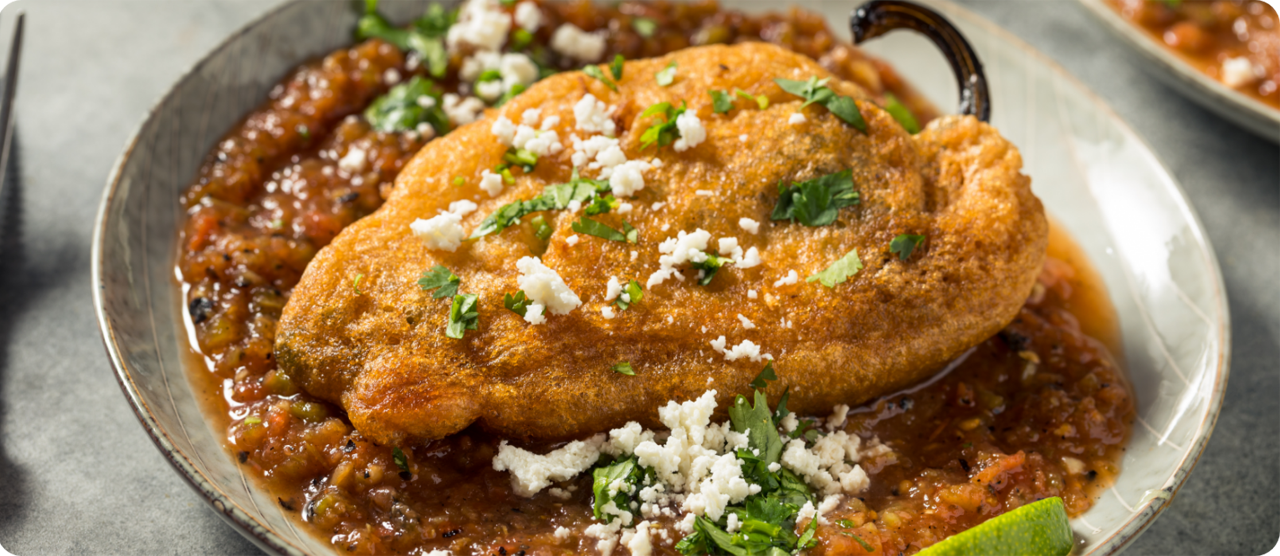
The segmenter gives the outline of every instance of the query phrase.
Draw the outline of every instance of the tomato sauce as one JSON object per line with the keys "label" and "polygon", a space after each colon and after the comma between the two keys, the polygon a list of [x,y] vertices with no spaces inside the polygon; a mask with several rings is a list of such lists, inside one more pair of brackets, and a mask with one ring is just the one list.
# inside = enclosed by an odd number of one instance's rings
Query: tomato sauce
{"label": "tomato sauce", "polygon": [[[474,429],[437,441],[398,447],[376,445],[354,430],[340,408],[309,397],[276,367],[272,351],[277,318],[306,265],[342,228],[379,207],[400,169],[426,141],[416,133],[376,133],[356,114],[389,88],[383,78],[390,68],[406,76],[421,74],[395,46],[372,39],[299,67],[215,147],[181,202],[188,213],[181,229],[176,269],[191,346],[190,376],[212,426],[225,432],[228,452],[311,531],[351,554],[420,553],[446,548],[457,554],[574,554],[595,552],[597,542],[582,533],[593,522],[590,473],[526,499],[513,492],[509,474],[492,469],[499,439]],[[1067,237],[1054,233],[1044,273],[1017,320],[997,336],[981,344],[931,382],[854,410],[845,429],[851,433],[879,437],[892,451],[862,463],[871,478],[871,490],[838,506],[818,530],[816,554],[857,554],[867,552],[843,530],[846,524],[877,554],[910,553],[1007,510],[1047,496],[1062,496],[1072,516],[1085,511],[1099,491],[1114,480],[1135,409],[1126,378],[1106,347],[1118,345],[1114,314],[1096,275]],[[639,58],[702,43],[765,39],[805,53],[878,95],[891,91],[926,122],[936,114],[885,65],[834,39],[820,16],[794,9],[783,15],[747,16],[704,1],[691,4],[625,2],[609,8],[583,2],[541,5],[546,22],[535,40],[545,42],[558,23],[568,20],[585,29],[610,29],[609,52]],[[654,553],[671,555],[680,536],[669,521],[658,521]],[[339,163],[353,147],[367,152],[368,163],[361,172],[346,172]],[[649,33],[639,33],[632,20],[643,17],[660,23]],[[447,78],[438,82],[451,92],[465,86]],[[549,444],[524,447],[540,453],[557,447]]]}

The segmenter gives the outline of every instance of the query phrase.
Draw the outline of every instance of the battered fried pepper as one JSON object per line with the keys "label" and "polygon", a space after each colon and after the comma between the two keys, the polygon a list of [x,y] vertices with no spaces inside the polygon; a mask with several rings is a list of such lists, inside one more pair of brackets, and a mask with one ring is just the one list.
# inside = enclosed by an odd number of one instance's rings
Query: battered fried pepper
{"label": "battered fried pepper", "polygon": [[[989,126],[969,117],[942,117],[913,136],[855,85],[832,78],[826,85],[834,96],[851,98],[865,124],[865,133],[849,122],[848,105],[821,101],[808,104],[773,81],[830,77],[811,59],[765,44],[693,48],[661,58],[627,62],[620,79],[604,66],[598,79],[576,71],[548,78],[484,117],[426,145],[402,173],[383,208],[347,228],[312,261],[284,311],[275,348],[282,368],[309,393],[344,406],[356,428],[379,442],[442,437],[474,424],[513,438],[559,439],[607,430],[634,419],[654,427],[652,407],[717,389],[722,409],[736,393],[744,393],[765,362],[746,355],[732,360],[724,353],[748,340],[773,357],[780,378],[770,403],[789,387],[791,410],[823,414],[837,403],[856,404],[928,378],[954,357],[996,333],[1018,313],[1042,266],[1048,231],[1041,204],[1032,193],[1017,150]],[[431,218],[461,199],[480,205],[460,221],[469,234],[503,205],[535,198],[549,185],[572,180],[572,135],[588,138],[572,107],[589,92],[608,104],[626,158],[661,162],[643,173],[645,186],[621,205],[589,218],[620,232],[635,227],[635,244],[573,231],[584,211],[553,210],[531,214],[502,231],[462,243],[454,252],[430,248],[409,230],[413,220]],[[609,277],[646,283],[658,267],[662,240],[699,229],[710,232],[712,255],[720,238],[736,238],[741,249],[757,248],[762,263],[725,264],[706,282],[707,265],[679,265],[680,275],[649,287],[624,311],[604,299]],[[539,108],[541,122],[554,115],[564,151],[540,157],[527,173],[516,164],[510,182],[493,197],[480,189],[482,172],[502,165],[509,149],[491,130],[499,115],[518,123],[526,109]],[[503,304],[503,297],[519,290],[516,261],[538,255],[583,302],[580,307],[534,326]],[[460,293],[477,295],[475,328],[456,339],[446,334],[452,304],[419,287],[417,280],[437,264],[457,275]],[[665,118],[643,113],[663,101],[699,116],[706,140],[678,153],[674,143],[642,146],[644,133]],[[845,189],[823,202],[817,190],[796,198],[794,184],[849,171],[857,203]],[[673,63],[678,70],[670,86],[660,86],[653,75]],[[717,111],[711,90],[732,94],[732,109]],[[861,269],[849,263],[808,282],[855,250]],[[611,370],[627,361],[635,376]]]}

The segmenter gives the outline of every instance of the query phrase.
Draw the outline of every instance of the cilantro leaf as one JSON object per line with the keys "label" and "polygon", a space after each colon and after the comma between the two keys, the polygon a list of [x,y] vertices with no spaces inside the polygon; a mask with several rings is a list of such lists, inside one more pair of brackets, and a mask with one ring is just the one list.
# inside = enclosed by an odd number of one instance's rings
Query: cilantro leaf
{"label": "cilantro leaf", "polygon": [[364,273],[360,273],[355,276],[353,283],[353,290],[356,295],[363,295],[359,288],[360,284],[364,277]]}
{"label": "cilantro leaf", "polygon": [[767,399],[761,391],[756,390],[754,396],[754,405],[741,395],[736,396],[733,406],[728,411],[733,431],[748,435],[748,448],[760,451],[759,457],[766,465],[778,461],[782,451],[782,442],[772,419],[772,413],[768,406]]}
{"label": "cilantro leaf", "polygon": [[706,286],[711,282],[717,272],[724,264],[732,262],[729,258],[716,255],[710,253],[706,253],[706,261],[692,263],[691,266],[703,271],[703,275],[698,281],[699,285]]}
{"label": "cilantro leaf", "polygon": [[553,230],[546,222],[545,218],[541,215],[534,218],[530,221],[531,226],[533,226],[535,236],[540,240],[545,241],[549,239],[553,232]]}
{"label": "cilantro leaf", "polygon": [[623,231],[627,242],[634,244],[638,242],[638,230],[631,225],[627,221],[623,221]]}
{"label": "cilantro leaf", "polygon": [[797,220],[804,225],[813,227],[831,224],[836,220],[840,208],[855,205],[860,202],[859,192],[855,191],[850,169],[806,181],[789,185],[779,184],[779,200],[771,216],[771,220]]}
{"label": "cilantro leaf", "polygon": [[392,44],[403,51],[412,51],[417,53],[425,63],[431,75],[438,78],[443,77],[447,69],[448,59],[443,40],[449,28],[456,20],[457,10],[445,11],[443,7],[433,4],[424,16],[418,20],[408,29],[393,27],[377,10],[377,0],[366,0],[364,13],[357,22],[355,36],[357,40],[366,40],[370,38],[378,38]]}
{"label": "cilantro leaf", "polygon": [[[643,291],[641,286],[636,280],[632,279],[628,283],[623,289],[620,295],[613,302],[620,310],[624,310],[628,309],[630,305],[639,302],[643,297]],[[625,301],[622,294],[628,296]]]}
{"label": "cilantro leaf", "polygon": [[925,240],[925,235],[915,235],[903,234],[895,237],[890,243],[890,249],[891,253],[897,254],[902,262],[910,258],[915,249]]}
{"label": "cilantro leaf", "polygon": [[[414,130],[421,123],[430,124],[438,136],[449,132],[449,120],[442,108],[442,93],[432,82],[415,75],[409,80],[393,87],[384,95],[374,100],[364,111],[364,117],[375,130],[388,133]],[[423,107],[418,100],[423,97],[431,97],[434,101],[430,108]]]}
{"label": "cilantro leaf", "polygon": [[732,98],[729,94],[722,91],[714,90],[709,90],[708,92],[713,101],[713,111],[718,114],[726,114],[734,108],[734,103]]}
{"label": "cilantro leaf", "polygon": [[585,214],[591,216],[607,213],[616,208],[622,204],[611,193],[603,196],[597,196],[592,200],[590,204],[585,207]]}
{"label": "cilantro leaf", "polygon": [[658,24],[654,19],[645,17],[638,17],[632,20],[632,27],[639,35],[645,38],[651,38],[657,29]]}
{"label": "cilantro leaf", "polygon": [[812,104],[820,104],[843,121],[865,134],[867,130],[866,124],[855,101],[850,97],[838,95],[826,85],[829,79],[818,80],[815,75],[805,81],[782,79],[774,79],[775,83],[786,92],[806,99],[801,109]]}
{"label": "cilantro leaf", "polygon": [[662,87],[668,87],[673,83],[677,70],[677,63],[673,60],[661,70],[655,73],[655,79],[658,85]]}
{"label": "cilantro leaf", "polygon": [[825,105],[830,112],[846,123],[863,133],[867,133],[867,125],[856,103],[851,97],[835,95],[832,98],[826,101]]}
{"label": "cilantro leaf", "polygon": [[807,282],[820,281],[822,285],[832,289],[837,284],[845,282],[864,267],[859,258],[855,248],[840,259],[834,262],[824,270],[807,278]]}
{"label": "cilantro leaf", "polygon": [[616,54],[609,67],[612,75],[615,80],[621,80],[623,75],[625,60],[621,54]]}
{"label": "cilantro leaf", "polygon": [[525,292],[518,290],[514,295],[509,293],[505,294],[503,300],[504,307],[512,311],[522,317],[526,316],[527,308],[531,301],[527,299]]}
{"label": "cilantro leaf", "polygon": [[884,108],[909,134],[916,134],[921,130],[920,125],[912,112],[891,93],[885,93],[885,100],[886,102]]}
{"label": "cilantro leaf", "polygon": [[627,235],[604,224],[583,216],[577,221],[572,223],[571,227],[574,232],[581,233],[613,241],[624,242],[628,241]]}
{"label": "cilantro leaf", "polygon": [[[611,191],[608,181],[580,178],[575,169],[570,182],[545,186],[542,194],[530,200],[512,202],[499,208],[484,219],[468,239],[473,239],[500,232],[508,227],[519,223],[520,218],[530,213],[551,210],[563,210],[573,201],[585,202],[600,194]],[[536,233],[541,233],[541,227],[537,227]],[[550,227],[545,234],[550,235]]]}
{"label": "cilantro leaf", "polygon": [[779,425],[784,418],[791,413],[786,407],[789,399],[789,387],[785,389],[773,414],[773,420],[775,425]]}
{"label": "cilantro leaf", "polygon": [[735,87],[734,94],[744,99],[756,102],[758,108],[762,110],[767,108],[769,105],[769,100],[767,96],[762,94],[754,96],[741,89],[736,89]]}
{"label": "cilantro leaf", "polygon": [[436,264],[430,271],[425,271],[417,282],[423,291],[436,290],[433,294],[434,299],[456,296],[460,282],[460,278],[442,265]]}
{"label": "cilantro leaf", "polygon": [[612,366],[611,370],[616,373],[629,376],[635,376],[635,372],[631,364],[627,361],[623,361]]}
{"label": "cilantro leaf", "polygon": [[[592,471],[593,510],[594,517],[606,523],[610,522],[618,516],[605,513],[604,508],[612,500],[619,509],[628,509],[632,494],[638,492],[639,484],[647,472],[646,468],[639,465],[636,458],[632,456],[624,459],[618,460],[610,464],[597,467]],[[619,488],[611,489],[611,485],[620,481]]]}
{"label": "cilantro leaf", "polygon": [[601,82],[614,91],[618,91],[617,85],[601,70],[599,66],[593,65],[589,65],[582,69],[583,73]]}
{"label": "cilantro leaf", "polygon": [[764,390],[767,386],[767,381],[776,381],[778,377],[775,372],[772,365],[772,361],[769,361],[759,374],[751,381],[750,386],[758,390]]}
{"label": "cilantro leaf", "polygon": [[651,125],[641,136],[641,150],[645,149],[652,145],[657,144],[659,148],[672,144],[680,136],[676,122],[677,118],[687,110],[686,104],[683,100],[679,108],[674,107],[668,102],[662,102],[652,105],[641,114],[641,119],[658,116],[662,116],[664,121]]}
{"label": "cilantro leaf", "polygon": [[454,296],[449,315],[449,320],[446,330],[446,336],[450,338],[461,339],[467,330],[476,330],[478,326],[478,312],[477,308],[478,296],[474,294],[462,294]]}
{"label": "cilantro leaf", "polygon": [[412,476],[408,464],[407,457],[399,447],[393,447],[393,462],[400,470],[399,474],[402,479],[409,480]]}
{"label": "cilantro leaf", "polygon": [[814,538],[816,531],[818,519],[814,516],[806,527],[804,532],[797,541],[797,549],[802,550],[815,546],[816,546],[817,542]]}

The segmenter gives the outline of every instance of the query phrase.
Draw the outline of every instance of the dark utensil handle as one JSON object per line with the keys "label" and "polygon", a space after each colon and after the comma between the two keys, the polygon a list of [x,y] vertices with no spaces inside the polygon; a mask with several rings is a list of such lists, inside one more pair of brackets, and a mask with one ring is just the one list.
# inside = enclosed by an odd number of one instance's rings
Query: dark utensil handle
{"label": "dark utensil handle", "polygon": [[929,38],[943,53],[955,74],[960,95],[958,113],[966,115],[972,115],[985,122],[990,119],[990,97],[983,67],[975,51],[959,31],[941,15],[929,8],[915,3],[901,0],[874,0],[857,8],[852,14],[850,23],[855,45],[897,29],[906,28],[919,32]]}

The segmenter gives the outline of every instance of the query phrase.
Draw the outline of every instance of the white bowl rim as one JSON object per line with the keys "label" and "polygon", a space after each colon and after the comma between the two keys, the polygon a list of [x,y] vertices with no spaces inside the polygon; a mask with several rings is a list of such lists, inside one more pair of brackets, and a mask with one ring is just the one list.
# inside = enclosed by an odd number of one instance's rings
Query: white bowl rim
{"label": "white bowl rim", "polygon": [[[306,0],[289,0],[261,14],[232,33],[187,70],[183,72],[152,106],[131,135],[124,150],[113,165],[95,218],[91,255],[92,294],[95,312],[105,349],[117,380],[136,417],[166,459],[194,490],[205,499],[221,518],[261,549],[278,554],[304,556],[306,552],[280,535],[233,502],[175,446],[136,390],[127,365],[117,349],[114,332],[103,304],[102,253],[105,243],[109,210],[119,188],[122,171],[137,145],[147,124],[177,91],[177,85],[195,74],[217,54],[229,48],[239,39],[267,20]],[[1225,393],[1230,361],[1230,319],[1220,265],[1200,219],[1181,187],[1147,142],[1139,136],[1096,94],[1055,62],[1011,33],[949,0],[917,0],[929,5],[941,6],[946,17],[958,17],[1021,48],[1085,94],[1092,103],[1111,119],[1126,138],[1136,141],[1157,168],[1164,171],[1166,179],[1162,180],[1165,191],[1192,225],[1191,230],[1204,248],[1211,275],[1214,294],[1222,319],[1217,323],[1220,354],[1215,366],[1214,387],[1194,444],[1184,452],[1178,466],[1162,488],[1169,495],[1152,497],[1111,535],[1090,550],[1090,554],[1115,554],[1133,542],[1169,504],[1199,460],[1217,422]]]}

